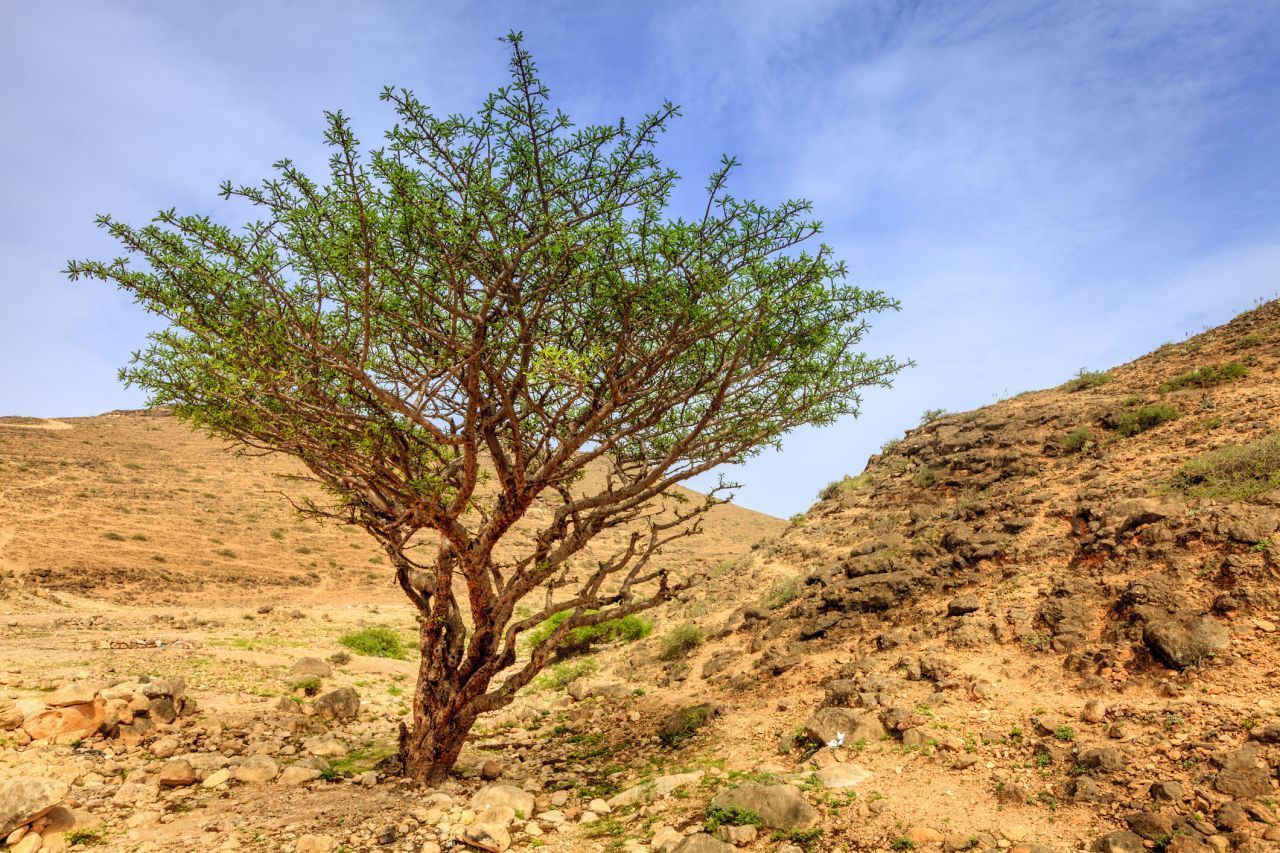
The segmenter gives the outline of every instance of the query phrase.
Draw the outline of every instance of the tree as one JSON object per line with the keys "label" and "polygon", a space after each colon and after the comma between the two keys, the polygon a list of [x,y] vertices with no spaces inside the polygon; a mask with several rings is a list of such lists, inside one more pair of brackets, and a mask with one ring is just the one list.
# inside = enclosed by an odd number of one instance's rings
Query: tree
{"label": "tree", "polygon": [[[67,275],[111,281],[168,323],[120,374],[192,424],[245,449],[295,456],[333,500],[299,505],[310,516],[361,526],[386,550],[399,585],[419,612],[421,664],[408,727],[400,726],[404,773],[430,784],[446,775],[478,715],[509,704],[571,631],[654,607],[682,584],[650,560],[665,544],[692,533],[729,484],[696,501],[673,487],[692,477],[741,462],[800,425],[822,425],[859,411],[858,388],[887,384],[902,364],[857,352],[870,313],[898,307],[891,298],[845,284],[846,271],[826,245],[803,249],[821,230],[804,200],[767,207],[725,192],[735,161],[723,159],[694,218],[667,218],[675,173],[662,167],[653,148],[678,109],[670,103],[638,122],[577,127],[556,110],[518,33],[508,35],[511,79],[470,116],[437,117],[408,90],[383,90],[399,119],[381,148],[365,155],[342,113],[327,114],[328,183],[315,182],[286,159],[261,186],[222,186],[222,197],[248,200],[263,218],[237,230],[168,209],[140,228],[101,215],[97,222],[124,246],[125,258],[69,262]],[[537,501],[549,508],[530,546],[503,559],[509,533]],[[596,535],[614,528],[628,531],[623,548],[585,568],[573,560]],[[560,621],[522,656],[520,637],[554,616]],[[587,468],[605,471],[598,488],[585,488]],[[524,600],[537,601],[531,616],[515,615]]]}

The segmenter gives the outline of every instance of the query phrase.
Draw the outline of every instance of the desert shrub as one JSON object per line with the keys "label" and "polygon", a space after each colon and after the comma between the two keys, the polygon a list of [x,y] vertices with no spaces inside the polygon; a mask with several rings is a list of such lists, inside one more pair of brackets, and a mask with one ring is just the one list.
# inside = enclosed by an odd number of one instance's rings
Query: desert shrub
{"label": "desert shrub", "polygon": [[693,736],[701,729],[710,723],[715,715],[715,709],[713,705],[705,703],[676,710],[663,721],[659,731],[659,739],[668,747],[676,747]]}
{"label": "desert shrub", "polygon": [[321,686],[321,679],[315,676],[309,676],[294,681],[289,684],[290,689],[296,692],[301,692],[308,696],[313,696],[317,694]]}
{"label": "desert shrub", "polygon": [[351,655],[343,651],[339,651],[328,657],[329,662],[339,666],[343,666],[349,664],[352,660]]}
{"label": "desert shrub", "polygon": [[113,532],[108,532],[104,534],[104,538],[111,541],[125,541],[125,537],[123,535]]}
{"label": "desert shrub", "polygon": [[1176,407],[1166,404],[1157,404],[1149,406],[1145,406],[1133,411],[1123,413],[1116,421],[1116,432],[1122,436],[1132,436],[1150,429],[1163,423],[1177,419],[1180,415],[1180,411]]}
{"label": "desert shrub", "polygon": [[818,499],[825,500],[836,497],[843,491],[863,488],[871,483],[871,477],[870,472],[864,472],[856,477],[844,477],[840,480],[832,481],[819,492]]}
{"label": "desert shrub", "polygon": [[372,626],[347,634],[340,638],[340,644],[361,655],[405,660],[408,656],[402,639],[393,629],[383,626]]}
{"label": "desert shrub", "polygon": [[891,438],[883,443],[880,449],[882,456],[896,452],[903,440],[900,438]]}
{"label": "desert shrub", "polygon": [[1074,377],[1061,386],[1062,390],[1069,392],[1076,392],[1105,384],[1113,379],[1112,374],[1102,371],[1091,371],[1085,368],[1081,368]]}
{"label": "desert shrub", "polygon": [[1225,447],[1204,454],[1187,462],[1169,484],[1169,488],[1192,497],[1218,497],[1234,499],[1245,499],[1266,491],[1280,488],[1280,433],[1273,434],[1250,443]]}
{"label": "desert shrub", "polygon": [[707,808],[705,815],[704,828],[709,833],[713,833],[721,826],[727,825],[732,826],[762,826],[763,820],[757,812],[736,806],[725,807],[712,805]]}
{"label": "desert shrub", "polygon": [[1242,349],[1252,348],[1260,345],[1262,341],[1261,336],[1254,334],[1250,334],[1241,339],[1235,348]]}
{"label": "desert shrub", "polygon": [[658,657],[663,660],[677,660],[685,657],[704,642],[704,633],[694,624],[684,624],[674,628],[663,638]]}
{"label": "desert shrub", "polygon": [[[653,624],[635,614],[593,625],[576,628],[569,631],[557,648],[557,653],[561,658],[587,652],[593,645],[606,642],[633,642],[649,635],[653,629]],[[554,615],[529,631],[525,639],[526,646],[533,647],[543,642],[572,615],[572,611],[564,611]]]}
{"label": "desert shrub", "polygon": [[1248,368],[1237,362],[1233,362],[1213,367],[1203,367],[1172,377],[1159,387],[1160,392],[1168,392],[1180,390],[1189,387],[1205,388],[1242,378],[1248,375]]}
{"label": "desert shrub", "polygon": [[776,610],[797,599],[801,595],[802,587],[799,578],[792,577],[775,581],[763,598],[764,606],[772,610]]}
{"label": "desert shrub", "polygon": [[1082,452],[1093,440],[1093,434],[1088,428],[1080,428],[1069,433],[1063,442],[1064,449],[1072,453]]}
{"label": "desert shrub", "polygon": [[942,408],[927,409],[921,414],[920,422],[922,425],[931,423],[940,419],[951,413]]}
{"label": "desert shrub", "polygon": [[932,486],[936,481],[936,473],[931,469],[926,467],[920,470],[913,476],[912,483],[918,488],[927,488]]}

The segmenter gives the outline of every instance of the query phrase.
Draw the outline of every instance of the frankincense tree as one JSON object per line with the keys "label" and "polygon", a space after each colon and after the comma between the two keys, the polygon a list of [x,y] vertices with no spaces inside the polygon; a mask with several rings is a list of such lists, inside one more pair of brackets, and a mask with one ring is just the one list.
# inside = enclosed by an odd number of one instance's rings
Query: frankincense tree
{"label": "frankincense tree", "polygon": [[[419,612],[421,662],[410,726],[401,726],[401,758],[406,774],[432,784],[447,774],[478,715],[509,703],[571,631],[654,607],[679,585],[650,559],[665,543],[691,534],[722,492],[694,501],[673,487],[690,478],[746,459],[801,425],[824,425],[858,411],[860,388],[887,384],[902,364],[858,351],[870,313],[898,307],[890,297],[846,284],[846,269],[816,237],[821,229],[803,200],[770,207],[728,195],[731,158],[714,171],[696,216],[673,219],[667,210],[677,175],[660,165],[654,145],[679,110],[670,103],[639,121],[577,127],[551,103],[518,34],[510,34],[510,83],[488,96],[475,115],[437,116],[408,90],[382,92],[399,117],[381,149],[363,152],[342,113],[328,114],[329,175],[318,183],[285,159],[262,185],[221,188],[261,210],[260,219],[238,230],[169,209],[141,228],[99,217],[125,251],[119,260],[70,262],[68,275],[111,281],[168,323],[121,374],[194,425],[247,449],[295,456],[333,500],[304,502],[305,513],[363,527],[388,554],[400,587]],[[584,568],[573,560],[595,536],[625,530],[620,549]],[[536,502],[549,507],[523,550],[512,550],[510,532]],[[555,615],[557,625],[527,650],[520,638]]]}

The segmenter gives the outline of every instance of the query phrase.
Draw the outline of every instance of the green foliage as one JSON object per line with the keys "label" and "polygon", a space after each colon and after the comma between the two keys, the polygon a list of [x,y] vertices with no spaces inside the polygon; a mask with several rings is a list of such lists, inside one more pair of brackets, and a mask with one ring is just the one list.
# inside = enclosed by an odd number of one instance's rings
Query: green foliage
{"label": "green foliage", "polygon": [[870,484],[872,480],[870,472],[865,472],[855,477],[846,477],[830,483],[819,492],[819,499],[826,500],[834,498],[844,491],[853,490],[863,488]]}
{"label": "green foliage", "polygon": [[705,637],[701,629],[692,624],[684,624],[674,628],[663,637],[658,656],[663,660],[677,660],[685,657],[704,642]]}
{"label": "green foliage", "polygon": [[104,538],[110,541],[125,541],[125,537],[123,535],[113,532],[108,532],[104,534]]}
{"label": "green foliage", "polygon": [[[557,653],[562,657],[587,653],[593,645],[609,642],[630,643],[648,636],[653,628],[652,623],[636,615],[629,616],[571,629],[557,647]],[[573,611],[562,611],[545,620],[527,633],[524,641],[527,647],[534,647],[544,642],[566,621],[573,616]],[[586,611],[592,615],[598,611]]]}
{"label": "green foliage", "polygon": [[895,453],[899,448],[903,440],[902,438],[892,438],[885,441],[880,448],[881,455],[889,455]]}
{"label": "green foliage", "polygon": [[1070,726],[1063,724],[1065,725],[1060,726],[1054,731],[1054,735],[1058,740],[1070,742],[1074,740],[1076,736],[1075,732]]}
{"label": "green foliage", "polygon": [[942,408],[932,408],[924,411],[921,416],[920,421],[922,425],[931,423],[944,417],[951,413]]}
{"label": "green foliage", "polygon": [[289,684],[290,689],[296,692],[300,691],[307,696],[313,696],[317,694],[321,686],[321,679],[315,676],[311,676],[293,681]]}
{"label": "green foliage", "polygon": [[1203,367],[1172,377],[1159,387],[1160,392],[1168,392],[1180,390],[1189,387],[1204,388],[1239,379],[1248,375],[1248,368],[1237,362],[1233,362],[1213,367]]}
{"label": "green foliage", "polygon": [[104,827],[96,827],[72,830],[65,835],[65,840],[69,846],[98,846],[107,844],[107,833]]}
{"label": "green foliage", "polygon": [[912,477],[912,484],[918,488],[927,488],[932,486],[936,481],[936,473],[931,469],[926,467],[921,469]]}
{"label": "green foliage", "polygon": [[371,626],[343,636],[339,639],[340,644],[361,655],[405,660],[407,656],[405,645],[400,635],[391,628],[383,626]]}
{"label": "green foliage", "polygon": [[328,661],[338,666],[344,666],[350,663],[352,659],[350,655],[344,651],[339,651],[329,656]]}
{"label": "green foliage", "polygon": [[578,678],[588,676],[598,671],[598,662],[593,658],[589,657],[556,665],[539,675],[531,684],[531,689],[536,692],[550,690],[562,690],[570,683]]}
{"label": "green foliage", "polygon": [[1177,419],[1180,415],[1180,411],[1174,406],[1167,404],[1154,404],[1121,414],[1116,422],[1116,431],[1119,435],[1127,437],[1132,436],[1150,429],[1163,423]]}
{"label": "green foliage", "polygon": [[797,599],[802,594],[802,584],[798,578],[792,577],[775,580],[765,595],[763,601],[764,606],[771,610],[776,610]]}
{"label": "green foliage", "polygon": [[734,826],[763,826],[763,820],[757,812],[736,806],[721,807],[721,806],[712,805],[707,808],[704,823],[705,832],[713,833],[721,826],[725,825]]}
{"label": "green foliage", "polygon": [[890,845],[890,849],[896,851],[915,850],[915,843],[905,836],[901,836],[894,839]]}
{"label": "green foliage", "polygon": [[1091,371],[1082,367],[1077,373],[1075,377],[1065,383],[1061,386],[1062,390],[1069,392],[1076,392],[1099,386],[1111,381],[1113,377],[1109,372],[1099,371]]}
{"label": "green foliage", "polygon": [[1274,433],[1261,439],[1241,445],[1232,445],[1208,452],[1185,463],[1168,487],[1192,497],[1209,498],[1247,499],[1263,492],[1280,489],[1280,433]]}
{"label": "green foliage", "polygon": [[1092,431],[1086,428],[1080,428],[1069,433],[1062,443],[1065,450],[1071,453],[1076,453],[1084,451],[1093,441],[1093,435]]}

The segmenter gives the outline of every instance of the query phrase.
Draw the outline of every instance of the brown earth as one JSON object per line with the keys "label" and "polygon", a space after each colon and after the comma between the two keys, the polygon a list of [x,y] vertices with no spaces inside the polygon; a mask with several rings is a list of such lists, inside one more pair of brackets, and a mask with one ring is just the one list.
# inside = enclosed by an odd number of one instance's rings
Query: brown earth
{"label": "brown earth", "polygon": [[[137,676],[184,676],[189,707],[140,736],[127,727],[57,746],[1,731],[0,775],[51,776],[75,783],[63,803],[81,810],[109,850],[450,849],[470,824],[493,816],[466,808],[484,770],[535,795],[533,811],[509,822],[511,850],[665,850],[712,818],[753,823],[791,803],[795,827],[719,831],[747,850],[1251,850],[1278,849],[1280,678],[1280,479],[1248,496],[1194,496],[1173,484],[1186,463],[1225,446],[1263,447],[1280,426],[1280,303],[1269,303],[1224,326],[1109,371],[1105,381],[1024,394],[974,412],[937,417],[872,459],[864,473],[835,482],[795,525],[728,508],[674,559],[708,572],[705,584],[653,613],[653,635],[567,661],[514,705],[481,721],[453,779],[436,792],[405,786],[373,769],[390,750],[415,668],[410,661],[356,655],[321,680],[320,692],[351,686],[363,701],[358,719],[334,723],[314,714],[308,686],[286,672],[300,657],[340,653],[339,637],[361,626],[386,625],[408,637],[413,624],[372,549],[355,534],[294,522],[274,476],[292,471],[283,460],[237,458],[165,417],[64,419],[70,430],[0,426],[0,551],[9,611],[0,630],[0,678],[13,700],[41,699],[76,676],[132,685]],[[190,761],[196,781],[259,753],[304,769],[309,739],[328,732],[341,741],[323,776],[299,786],[246,782],[154,788],[167,752]],[[710,800],[747,782],[783,783],[745,811],[707,811]],[[595,803],[663,776],[679,787],[647,804]],[[1125,435],[1142,408],[1176,408],[1177,418]],[[1243,366],[1200,378],[1201,384],[1163,391],[1160,386],[1192,369]],[[870,774],[848,789],[824,785],[853,765]],[[717,849],[693,834],[680,850]]]}

